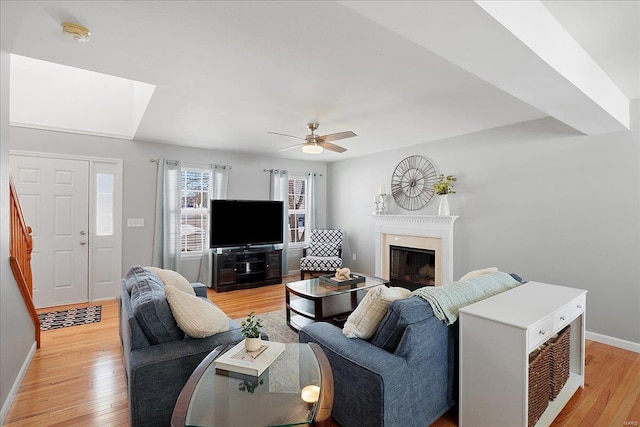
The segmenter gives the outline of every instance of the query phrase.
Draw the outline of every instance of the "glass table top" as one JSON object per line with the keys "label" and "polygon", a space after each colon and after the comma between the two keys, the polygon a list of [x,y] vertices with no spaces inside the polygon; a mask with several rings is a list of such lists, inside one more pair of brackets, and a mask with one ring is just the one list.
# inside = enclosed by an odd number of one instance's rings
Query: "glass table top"
{"label": "glass table top", "polygon": [[351,285],[341,286],[337,286],[325,283],[318,278],[314,278],[291,282],[286,284],[286,287],[292,291],[301,295],[317,298],[347,293],[361,290],[371,288],[376,286],[388,284],[388,281],[374,276],[367,276],[361,275],[365,277],[365,281]]}
{"label": "glass table top", "polygon": [[190,401],[185,421],[186,426],[237,427],[287,426],[312,423],[316,414],[318,403],[318,396],[321,391],[321,373],[317,358],[309,344],[287,343],[285,350],[259,378],[225,371],[216,370],[214,362],[207,367],[196,386]]}

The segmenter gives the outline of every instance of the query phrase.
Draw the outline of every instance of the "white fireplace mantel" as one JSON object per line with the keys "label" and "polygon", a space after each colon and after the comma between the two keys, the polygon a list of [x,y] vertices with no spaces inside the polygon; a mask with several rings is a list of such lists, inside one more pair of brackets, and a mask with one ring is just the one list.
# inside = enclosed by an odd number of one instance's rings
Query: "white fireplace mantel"
{"label": "white fireplace mantel", "polygon": [[382,263],[389,259],[389,249],[385,242],[385,235],[420,237],[438,239],[440,243],[440,252],[439,257],[441,266],[438,285],[453,282],[453,225],[458,216],[412,215],[372,215],[375,222],[374,230],[375,260],[375,275],[382,278],[389,273]]}

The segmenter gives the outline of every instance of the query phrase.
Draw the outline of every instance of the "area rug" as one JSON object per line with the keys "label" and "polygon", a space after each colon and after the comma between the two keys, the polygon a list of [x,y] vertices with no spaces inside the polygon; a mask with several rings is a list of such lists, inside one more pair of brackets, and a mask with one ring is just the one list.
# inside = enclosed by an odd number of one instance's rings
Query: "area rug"
{"label": "area rug", "polygon": [[[270,341],[282,342],[285,343],[298,342],[298,333],[292,330],[286,323],[286,316],[285,309],[259,314],[255,315],[263,321],[263,330],[268,336]],[[239,324],[243,318],[237,320]]]}
{"label": "area rug", "polygon": [[80,325],[101,322],[101,305],[95,305],[95,306],[42,313],[38,314],[41,330],[44,331]]}

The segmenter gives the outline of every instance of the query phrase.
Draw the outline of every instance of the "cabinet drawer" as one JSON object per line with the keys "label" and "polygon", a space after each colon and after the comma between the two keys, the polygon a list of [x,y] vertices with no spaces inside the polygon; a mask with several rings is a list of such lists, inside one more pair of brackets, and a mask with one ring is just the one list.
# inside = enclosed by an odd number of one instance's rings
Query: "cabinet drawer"
{"label": "cabinet drawer", "polygon": [[553,320],[552,331],[558,331],[567,324],[568,324],[571,318],[571,314],[572,304],[569,304],[560,309],[553,314]]}
{"label": "cabinet drawer", "polygon": [[571,317],[573,318],[577,316],[581,313],[585,311],[586,305],[586,295],[583,294],[571,302]]}
{"label": "cabinet drawer", "polygon": [[528,330],[529,351],[533,349],[543,342],[547,340],[551,336],[552,328],[552,317],[550,316],[532,325]]}

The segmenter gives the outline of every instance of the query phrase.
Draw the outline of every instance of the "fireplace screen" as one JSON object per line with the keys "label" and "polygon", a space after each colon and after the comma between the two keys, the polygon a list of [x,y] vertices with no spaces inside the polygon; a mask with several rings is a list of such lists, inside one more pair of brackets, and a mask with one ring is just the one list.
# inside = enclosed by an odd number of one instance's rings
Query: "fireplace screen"
{"label": "fireplace screen", "polygon": [[426,286],[435,286],[435,250],[411,248],[396,246],[390,246],[390,275],[389,280],[391,286],[398,286],[413,290]]}

